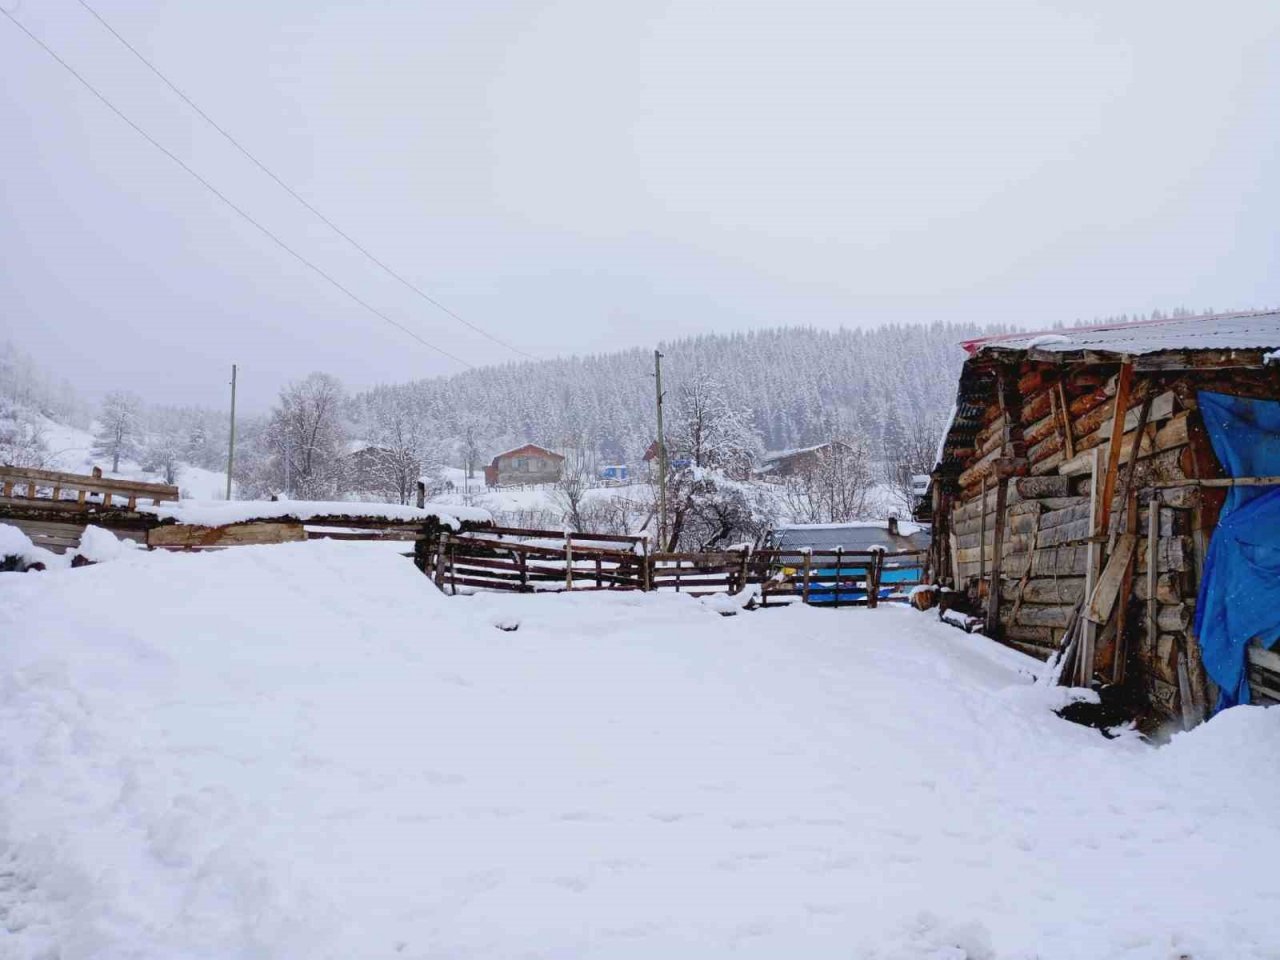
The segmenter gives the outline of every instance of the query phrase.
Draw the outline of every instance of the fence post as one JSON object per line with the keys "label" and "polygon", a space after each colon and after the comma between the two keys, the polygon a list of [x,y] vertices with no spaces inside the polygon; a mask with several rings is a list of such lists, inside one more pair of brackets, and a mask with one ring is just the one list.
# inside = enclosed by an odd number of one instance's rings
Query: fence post
{"label": "fence post", "polygon": [[880,550],[873,550],[867,573],[868,597],[868,608],[877,608],[881,573],[884,552]]}
{"label": "fence post", "polygon": [[748,570],[750,551],[748,546],[742,547],[742,555],[739,572],[739,578],[736,590],[732,591],[735,594],[742,592],[746,588],[748,580]]}
{"label": "fence post", "polygon": [[443,591],[444,587],[445,552],[449,538],[449,534],[442,531],[438,539],[435,561],[435,582],[438,588]]}
{"label": "fence post", "polygon": [[834,595],[833,604],[835,608],[839,608],[840,602],[840,593],[842,570],[842,548],[838,547],[836,553],[836,566],[834,586]]}
{"label": "fence post", "polygon": [[812,553],[807,551],[804,556],[802,595],[802,603],[808,605],[810,597],[810,582],[812,566]]}
{"label": "fence post", "polygon": [[676,592],[680,592],[681,585],[680,580],[680,570],[681,562],[678,556],[675,562],[675,588]]}
{"label": "fence post", "polygon": [[566,534],[565,545],[565,582],[566,590],[573,590],[573,556],[571,536]]}
{"label": "fence post", "polygon": [[418,481],[416,487],[416,505],[418,509],[423,509],[425,505],[425,483],[421,481]]}
{"label": "fence post", "polygon": [[652,591],[652,559],[649,553],[647,539],[644,542],[644,551],[641,558],[642,569],[640,574],[642,591],[647,592]]}
{"label": "fence post", "polygon": [[529,590],[527,564],[527,554],[522,550],[516,552],[519,560],[521,583],[521,592],[527,592]]}
{"label": "fence post", "polygon": [[601,588],[603,584],[602,577],[602,560],[598,555],[595,560],[595,565],[596,585],[597,589]]}

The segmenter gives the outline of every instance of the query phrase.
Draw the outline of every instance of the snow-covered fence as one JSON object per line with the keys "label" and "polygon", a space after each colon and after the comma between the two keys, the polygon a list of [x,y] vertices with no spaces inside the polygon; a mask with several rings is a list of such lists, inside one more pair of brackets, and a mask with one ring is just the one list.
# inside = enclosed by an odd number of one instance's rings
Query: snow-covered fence
{"label": "snow-covered fence", "polygon": [[86,525],[103,523],[109,515],[118,534],[142,540],[147,523],[135,514],[139,501],[150,501],[154,505],[179,499],[179,489],[175,486],[103,477],[98,467],[89,475],[0,465],[0,519],[21,529],[36,545],[60,554],[77,547]]}
{"label": "snow-covered fence", "polygon": [[491,527],[458,535],[441,534],[430,562],[438,586],[456,594],[459,587],[527,592],[593,589],[648,589],[648,569],[642,537],[497,527]]}
{"label": "snow-covered fence", "polygon": [[697,595],[740,592],[751,579],[751,550],[690,553],[649,553],[645,538],[604,534],[493,527],[457,535],[443,534],[432,559],[437,585],[454,594],[461,587],[526,592],[544,592],[574,590],[673,590]]}

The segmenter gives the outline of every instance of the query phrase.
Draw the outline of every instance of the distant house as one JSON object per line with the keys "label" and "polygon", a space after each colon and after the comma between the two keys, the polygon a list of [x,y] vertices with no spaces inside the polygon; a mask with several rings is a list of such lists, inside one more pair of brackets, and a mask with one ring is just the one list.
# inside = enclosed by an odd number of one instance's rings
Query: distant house
{"label": "distant house", "polygon": [[554,483],[561,480],[564,457],[554,452],[533,444],[526,445],[498,454],[484,470],[486,486],[498,487],[522,484]]}
{"label": "distant house", "polygon": [[803,448],[766,453],[762,459],[761,465],[756,472],[760,478],[768,480],[781,480],[791,476],[803,474],[815,468],[821,457],[831,451],[848,449],[848,445],[840,441],[831,441],[826,443]]}

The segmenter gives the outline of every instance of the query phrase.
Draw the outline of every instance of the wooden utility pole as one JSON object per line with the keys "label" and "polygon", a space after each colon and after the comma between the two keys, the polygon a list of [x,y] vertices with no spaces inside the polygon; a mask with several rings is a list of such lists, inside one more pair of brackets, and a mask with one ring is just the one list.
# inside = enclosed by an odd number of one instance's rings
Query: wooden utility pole
{"label": "wooden utility pole", "polygon": [[236,427],[236,395],[237,367],[234,363],[232,367],[231,390],[230,425],[226,485],[226,499],[231,501],[232,493],[232,481]]}
{"label": "wooden utility pole", "polygon": [[659,475],[658,497],[659,501],[659,550],[667,550],[666,540],[668,527],[667,506],[668,461],[664,435],[663,412],[663,404],[664,398],[662,384],[661,360],[663,356],[656,348],[654,352],[656,391],[656,416]]}

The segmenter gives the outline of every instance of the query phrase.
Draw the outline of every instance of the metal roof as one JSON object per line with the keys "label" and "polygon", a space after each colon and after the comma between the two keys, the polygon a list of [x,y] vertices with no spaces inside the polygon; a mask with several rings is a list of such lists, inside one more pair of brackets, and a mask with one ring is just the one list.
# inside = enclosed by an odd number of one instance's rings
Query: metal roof
{"label": "metal roof", "polygon": [[972,355],[997,352],[1034,351],[1049,354],[1068,354],[1086,352],[1136,356],[1166,351],[1280,349],[1280,310],[1264,311],[1142,321],[998,336],[967,341],[961,345]]}

